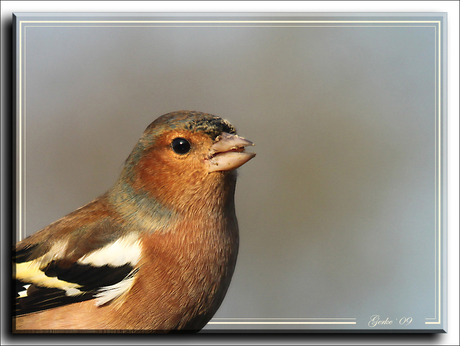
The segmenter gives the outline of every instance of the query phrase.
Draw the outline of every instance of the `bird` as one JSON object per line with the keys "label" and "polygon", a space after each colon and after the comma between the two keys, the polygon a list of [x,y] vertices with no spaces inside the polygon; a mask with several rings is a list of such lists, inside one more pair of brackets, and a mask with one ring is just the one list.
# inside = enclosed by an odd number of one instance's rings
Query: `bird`
{"label": "bird", "polygon": [[16,284],[16,295],[13,307],[13,333],[65,330],[69,331],[140,332],[162,333],[175,332],[198,332],[205,326],[220,306],[228,289],[235,268],[239,245],[239,233],[234,200],[238,168],[253,158],[256,153],[245,150],[254,143],[236,134],[235,126],[223,118],[203,112],[182,110],[169,113],[159,117],[148,126],[123,165],[119,178],[107,192],[30,236],[13,245],[13,278]]}

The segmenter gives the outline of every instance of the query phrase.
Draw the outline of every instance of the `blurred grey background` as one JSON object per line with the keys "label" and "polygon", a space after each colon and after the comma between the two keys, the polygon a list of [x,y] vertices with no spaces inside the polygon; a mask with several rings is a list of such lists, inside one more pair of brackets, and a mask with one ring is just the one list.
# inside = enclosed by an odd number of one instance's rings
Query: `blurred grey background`
{"label": "blurred grey background", "polygon": [[[256,158],[240,168],[236,197],[241,243],[237,267],[230,289],[214,321],[261,321],[303,319],[356,318],[357,324],[343,328],[366,328],[372,314],[397,321],[406,316],[414,320],[407,328],[432,328],[424,322],[437,314],[436,260],[436,37],[434,28],[422,25],[339,25],[332,23],[315,25],[194,25],[98,24],[72,23],[27,25],[23,32],[24,59],[22,64],[25,137],[25,231],[28,236],[102,194],[114,184],[125,160],[146,127],[157,117],[171,111],[185,109],[211,113],[229,119],[242,135],[255,143]],[[302,325],[295,328],[342,328],[336,325]],[[235,328],[231,326],[210,325],[206,328]],[[250,324],[250,329],[274,327]]]}

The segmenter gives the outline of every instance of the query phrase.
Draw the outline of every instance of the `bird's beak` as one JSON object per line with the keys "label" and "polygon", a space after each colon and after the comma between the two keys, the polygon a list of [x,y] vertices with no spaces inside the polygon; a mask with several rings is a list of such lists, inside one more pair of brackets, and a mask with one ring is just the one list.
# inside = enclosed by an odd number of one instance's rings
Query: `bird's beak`
{"label": "bird's beak", "polygon": [[219,136],[217,137],[215,142],[211,147],[207,161],[209,165],[208,170],[210,172],[232,170],[239,167],[254,157],[257,154],[244,151],[246,146],[253,146],[254,144],[250,141],[238,136],[224,132]]}

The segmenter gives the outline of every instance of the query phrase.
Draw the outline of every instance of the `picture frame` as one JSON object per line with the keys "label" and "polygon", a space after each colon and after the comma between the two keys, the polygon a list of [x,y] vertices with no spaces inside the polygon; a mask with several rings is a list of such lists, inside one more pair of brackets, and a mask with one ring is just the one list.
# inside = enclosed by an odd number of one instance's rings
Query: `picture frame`
{"label": "picture frame", "polygon": [[19,13],[14,15],[17,146],[16,236],[19,240],[103,193],[115,181],[121,165],[149,121],[162,114],[186,106],[230,118],[242,134],[256,143],[257,158],[240,172],[236,199],[241,236],[240,252],[235,275],[223,305],[202,332],[416,332],[437,333],[446,331],[446,17],[445,13],[403,14],[266,14],[127,14]]}

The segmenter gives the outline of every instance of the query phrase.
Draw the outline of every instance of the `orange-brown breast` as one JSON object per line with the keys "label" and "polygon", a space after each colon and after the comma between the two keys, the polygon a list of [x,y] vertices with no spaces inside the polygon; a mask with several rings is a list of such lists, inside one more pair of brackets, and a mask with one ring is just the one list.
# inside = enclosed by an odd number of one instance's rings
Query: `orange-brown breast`
{"label": "orange-brown breast", "polygon": [[[219,307],[226,292],[234,270],[238,248],[237,224],[232,222],[231,229],[224,230],[219,226],[209,224],[209,229],[201,229],[187,221],[180,224],[178,228],[170,232],[155,233],[145,238],[142,244],[145,256],[141,260],[139,272],[132,289],[124,298],[123,308],[133,329],[145,329],[164,330],[185,328],[199,330],[205,325]],[[131,302],[136,302],[137,306],[127,309]]]}
{"label": "orange-brown breast", "polygon": [[73,304],[33,314],[18,317],[15,323],[16,330],[52,330],[56,329],[109,330],[146,330],[162,332],[173,329],[199,330],[205,325],[219,307],[227,290],[234,269],[238,247],[238,232],[235,218],[206,220],[199,225],[190,219],[180,222],[173,231],[154,232],[142,240],[143,253],[135,283],[129,292],[115,301],[97,308],[93,300]]}

